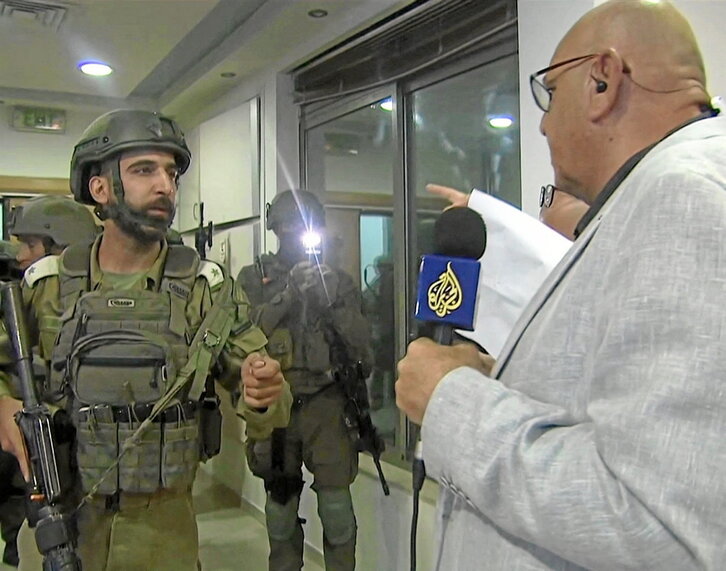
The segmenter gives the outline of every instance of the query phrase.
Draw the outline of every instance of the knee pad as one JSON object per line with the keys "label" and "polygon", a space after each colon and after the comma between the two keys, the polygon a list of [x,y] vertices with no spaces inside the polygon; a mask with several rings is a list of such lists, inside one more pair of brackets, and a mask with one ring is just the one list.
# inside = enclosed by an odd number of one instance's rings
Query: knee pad
{"label": "knee pad", "polygon": [[324,488],[317,491],[318,511],[323,527],[325,537],[331,545],[342,545],[348,542],[355,536],[356,528],[356,522],[349,488]]}
{"label": "knee pad", "polygon": [[281,504],[271,499],[268,494],[265,509],[266,519],[268,534],[271,539],[278,541],[287,541],[292,537],[297,525],[298,519],[298,514],[299,496],[292,496],[287,503]]}

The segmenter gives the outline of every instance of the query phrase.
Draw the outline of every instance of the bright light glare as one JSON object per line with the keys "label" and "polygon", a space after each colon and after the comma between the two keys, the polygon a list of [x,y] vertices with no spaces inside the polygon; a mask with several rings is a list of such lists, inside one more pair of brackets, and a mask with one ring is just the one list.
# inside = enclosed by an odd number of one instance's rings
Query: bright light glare
{"label": "bright light glare", "polygon": [[308,230],[302,235],[301,241],[306,253],[311,254],[320,253],[320,246],[322,242],[322,238],[320,234],[312,230]]}
{"label": "bright light glare", "polygon": [[505,129],[509,127],[513,124],[513,118],[509,116],[504,115],[502,116],[495,116],[489,117],[488,122],[491,127],[498,129]]}
{"label": "bright light glare", "polygon": [[109,65],[102,62],[94,61],[86,61],[78,64],[78,69],[85,74],[93,76],[106,76],[112,73],[113,69]]}
{"label": "bright light glare", "polygon": [[393,109],[393,102],[391,98],[390,98],[383,100],[380,104],[380,108],[386,111],[392,111]]}

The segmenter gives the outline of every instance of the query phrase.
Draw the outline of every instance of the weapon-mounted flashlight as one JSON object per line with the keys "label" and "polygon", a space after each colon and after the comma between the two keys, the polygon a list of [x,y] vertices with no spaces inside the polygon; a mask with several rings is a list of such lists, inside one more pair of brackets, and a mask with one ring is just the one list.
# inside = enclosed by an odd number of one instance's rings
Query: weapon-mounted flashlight
{"label": "weapon-mounted flashlight", "polygon": [[322,243],[322,238],[321,234],[314,230],[306,230],[301,237],[301,242],[307,255],[320,255],[322,251],[321,247]]}

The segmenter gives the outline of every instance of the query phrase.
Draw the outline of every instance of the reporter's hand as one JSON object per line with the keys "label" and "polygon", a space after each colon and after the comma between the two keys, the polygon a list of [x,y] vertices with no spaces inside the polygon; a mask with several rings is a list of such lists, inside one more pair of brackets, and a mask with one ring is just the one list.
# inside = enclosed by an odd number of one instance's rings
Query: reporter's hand
{"label": "reporter's hand", "polygon": [[30,478],[29,461],[21,432],[15,420],[15,414],[23,408],[22,402],[9,396],[0,397],[0,446],[6,452],[13,454],[17,458],[23,477],[27,482]]}
{"label": "reporter's hand", "polygon": [[259,353],[251,353],[244,361],[241,368],[241,390],[245,403],[253,408],[264,409],[275,403],[283,392],[284,378],[278,361],[268,356],[264,356]]}
{"label": "reporter's hand", "polygon": [[406,356],[397,364],[398,376],[395,386],[397,406],[416,424],[421,424],[430,399],[436,387],[446,374],[461,366],[467,366],[478,370],[485,374],[488,372],[481,354],[473,344],[465,343],[453,346],[442,346],[427,338],[420,338],[409,344]]}
{"label": "reporter's hand", "polygon": [[468,206],[469,194],[449,187],[435,184],[427,184],[425,188],[428,192],[439,196],[449,201],[450,205],[443,210],[455,207],[464,207]]}

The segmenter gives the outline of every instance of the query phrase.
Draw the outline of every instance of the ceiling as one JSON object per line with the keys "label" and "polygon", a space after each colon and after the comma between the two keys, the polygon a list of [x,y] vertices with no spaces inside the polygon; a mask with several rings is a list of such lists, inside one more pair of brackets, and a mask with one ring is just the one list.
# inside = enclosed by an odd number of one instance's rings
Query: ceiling
{"label": "ceiling", "polygon": [[[0,100],[5,104],[37,104],[56,107],[89,109],[93,108],[142,107],[162,110],[170,114],[195,113],[198,109],[264,69],[288,70],[345,38],[409,4],[411,0],[0,0]],[[101,60],[111,65],[116,72],[106,77],[96,78],[83,75],[76,67],[81,60]],[[324,9],[328,15],[323,18],[313,18],[307,14],[314,9]]]}

